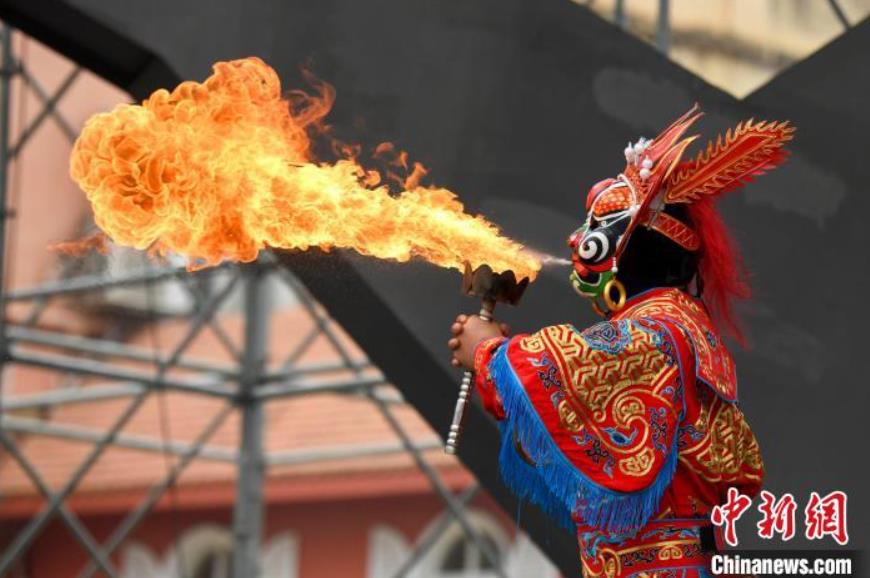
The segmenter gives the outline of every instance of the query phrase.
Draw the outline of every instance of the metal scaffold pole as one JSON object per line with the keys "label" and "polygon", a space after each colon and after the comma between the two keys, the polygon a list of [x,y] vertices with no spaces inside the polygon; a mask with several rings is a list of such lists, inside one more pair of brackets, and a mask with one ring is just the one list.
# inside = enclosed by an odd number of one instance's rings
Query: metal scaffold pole
{"label": "metal scaffold pole", "polygon": [[616,0],[614,8],[614,21],[617,26],[623,30],[627,29],[627,23],[625,5],[625,0]]}
{"label": "metal scaffold pole", "polygon": [[670,0],[659,0],[659,4],[656,37],[656,44],[658,48],[664,55],[670,53],[671,37],[670,14]]}
{"label": "metal scaffold pole", "polygon": [[263,443],[264,417],[263,400],[253,394],[261,379],[265,364],[268,341],[270,307],[265,271],[256,263],[245,269],[244,307],[245,323],[244,345],[238,403],[241,414],[241,437],[238,462],[237,495],[233,521],[235,540],[233,563],[233,578],[258,578],[260,574],[260,555],[263,520],[263,486],[265,462]]}
{"label": "metal scaffold pole", "polygon": [[[292,274],[267,253],[258,262],[239,267],[231,263],[196,272],[171,264],[124,269],[116,274],[104,263],[80,271],[61,263],[58,272],[30,287],[8,287],[7,255],[8,195],[16,204],[17,178],[10,195],[9,164],[32,147],[40,124],[53,119],[71,141],[76,131],[58,106],[81,75],[77,67],[50,93],[28,69],[28,62],[12,50],[12,28],[0,23],[0,298],[4,311],[0,326],[0,447],[44,504],[0,544],[0,577],[10,576],[27,565],[47,531],[62,523],[88,556],[78,570],[78,578],[126,576],[130,573],[124,554],[146,517],[152,514],[193,463],[202,460],[236,464],[237,484],[233,518],[232,577],[259,578],[266,569],[261,568],[265,509],[263,490],[266,468],[408,453],[447,505],[449,512],[397,574],[411,572],[455,520],[500,576],[503,557],[486,544],[464,509],[477,491],[475,487],[454,495],[422,452],[441,447],[441,441],[430,433],[407,431],[392,410],[407,403],[374,364],[348,344],[325,309]],[[266,404],[315,394],[342,396],[373,404],[371,410],[381,413],[398,438],[267,451],[264,442]],[[163,475],[149,482],[140,500],[110,531],[95,534],[70,498],[77,492],[91,492],[84,481],[99,467],[101,458],[117,449],[171,455]],[[159,435],[127,426],[155,411],[168,423],[160,408],[150,407],[155,392],[171,391],[174,401],[205,397],[221,406],[194,436],[173,439],[168,428]],[[279,302],[270,298],[272,280],[281,280],[292,293],[306,321],[293,327],[299,339],[272,368],[268,366],[270,317]],[[87,446],[84,454],[60,480],[41,454],[26,451],[24,444],[44,437]],[[75,306],[82,316],[109,304],[118,318],[100,317],[100,330],[86,335],[76,323],[55,327],[45,319],[53,306],[63,312]],[[28,95],[41,101],[43,108],[28,122],[24,113],[10,142],[11,80],[17,76]],[[65,419],[66,407],[113,401],[104,407],[116,408],[105,424]],[[223,328],[220,311],[239,285],[243,285],[241,338]],[[164,311],[150,293],[156,286],[175,287],[191,298],[191,306]],[[238,447],[231,447],[212,439],[235,410],[241,419]],[[165,320],[168,327],[179,326],[178,342],[162,348],[156,334]],[[139,290],[149,292],[145,303],[111,302],[108,294],[123,288],[134,300]],[[29,376],[36,373],[59,379],[56,388],[30,388]],[[19,381],[11,388],[2,371],[16,365],[33,370],[14,374]],[[321,337],[335,358],[323,360],[313,346]],[[221,350],[215,355],[203,347],[209,331]],[[4,314],[9,303],[22,313],[11,320]],[[141,328],[147,342],[128,332],[129,327]],[[183,541],[172,536],[179,553]]]}
{"label": "metal scaffold pole", "polygon": [[0,390],[2,390],[3,373],[8,356],[8,346],[6,336],[6,311],[4,295],[6,280],[6,227],[8,214],[7,201],[7,195],[9,167],[9,130],[10,108],[10,86],[14,72],[14,57],[12,53],[11,28],[4,23],[1,30],[2,34],[0,50],[2,50],[2,59],[0,75],[0,301],[4,305],[0,317]]}

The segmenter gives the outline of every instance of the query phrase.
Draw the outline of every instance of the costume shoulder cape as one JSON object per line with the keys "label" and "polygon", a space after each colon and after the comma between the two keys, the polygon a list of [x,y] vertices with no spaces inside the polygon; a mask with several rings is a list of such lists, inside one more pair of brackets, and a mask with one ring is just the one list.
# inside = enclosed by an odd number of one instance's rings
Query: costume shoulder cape
{"label": "costume shoulder cape", "polygon": [[[575,519],[610,532],[630,532],[642,526],[656,511],[663,492],[671,482],[678,460],[677,431],[685,411],[683,387],[699,378],[727,400],[735,397],[732,361],[718,340],[702,310],[687,296],[684,304],[678,291],[664,291],[629,305],[623,314],[582,331],[570,325],[549,326],[536,333],[482,344],[476,355],[477,382],[486,406],[501,419],[500,469],[503,479],[519,497],[533,501],[568,528],[573,528]],[[702,338],[706,347],[695,344]]]}

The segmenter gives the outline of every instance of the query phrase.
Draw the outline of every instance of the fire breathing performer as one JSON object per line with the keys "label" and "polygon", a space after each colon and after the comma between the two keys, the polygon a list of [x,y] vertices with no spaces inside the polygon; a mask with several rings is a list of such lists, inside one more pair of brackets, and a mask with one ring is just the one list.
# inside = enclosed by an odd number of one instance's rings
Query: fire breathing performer
{"label": "fire breathing performer", "polygon": [[535,503],[566,528],[576,529],[585,577],[649,576],[671,571],[680,576],[708,575],[710,558],[721,542],[710,520],[711,509],[724,502],[729,486],[751,496],[759,492],[764,472],[760,449],[737,402],[735,365],[720,336],[723,330],[741,339],[732,312],[732,301],[749,296],[737,251],[715,207],[714,200],[782,162],[794,129],[786,122],[744,122],[708,144],[693,160],[681,160],[694,138],[683,135],[701,115],[696,105],[654,139],[641,139],[625,148],[626,167],[620,175],[596,183],[587,194],[585,223],[568,238],[574,267],[569,279],[576,292],[589,299],[606,320],[582,330],[566,323],[508,339],[498,322],[460,314],[452,328],[453,365],[475,371],[475,385],[485,407],[501,424],[500,468],[503,479],[519,497]]}

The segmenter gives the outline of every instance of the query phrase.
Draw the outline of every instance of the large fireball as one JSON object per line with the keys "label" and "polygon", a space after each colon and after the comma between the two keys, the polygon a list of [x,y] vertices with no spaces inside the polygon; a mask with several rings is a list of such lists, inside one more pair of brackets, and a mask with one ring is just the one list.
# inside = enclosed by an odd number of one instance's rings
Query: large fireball
{"label": "large fireball", "polygon": [[461,269],[465,260],[475,267],[487,262],[496,272],[511,269],[519,276],[533,276],[540,268],[539,260],[517,243],[499,234],[498,228],[479,216],[468,215],[452,191],[419,185],[419,169],[405,182],[404,190],[392,194],[377,174],[350,157],[330,164],[313,159],[308,131],[329,111],[335,94],[327,84],[318,97],[307,97],[303,106],[293,106],[283,97],[277,73],[258,58],[216,63],[213,74],[204,83],[184,82],[171,92],[159,90],[140,105],[121,105],[110,112],[92,116],[75,144],[71,159],[71,174],[92,203],[97,225],[117,244],[185,255],[193,267],[210,266],[226,260],[253,261],[264,247],[305,250],[310,247],[353,249],[365,255],[402,261],[418,257],[440,266]]}

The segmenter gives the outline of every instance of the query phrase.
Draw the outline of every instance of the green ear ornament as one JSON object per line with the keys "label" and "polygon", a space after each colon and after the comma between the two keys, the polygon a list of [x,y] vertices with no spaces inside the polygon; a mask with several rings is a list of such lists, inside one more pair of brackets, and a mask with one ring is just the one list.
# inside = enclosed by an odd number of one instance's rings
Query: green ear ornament
{"label": "green ear ornament", "polygon": [[582,296],[593,299],[603,297],[604,289],[609,281],[614,278],[614,273],[609,270],[599,274],[597,278],[596,282],[592,283],[585,281],[578,275],[576,271],[572,271],[569,278],[572,286],[576,292]]}
{"label": "green ear ornament", "polygon": [[[609,311],[614,312],[622,309],[626,301],[626,290],[623,284],[616,279],[616,275],[612,270],[601,273],[595,283],[585,282],[574,270],[570,276],[572,286],[578,294],[590,299],[593,310],[604,318],[607,314],[598,301],[599,297],[603,299]],[[613,300],[612,291],[617,291],[617,299]]]}

